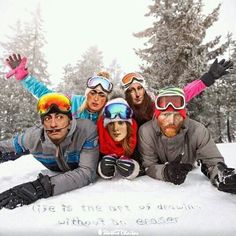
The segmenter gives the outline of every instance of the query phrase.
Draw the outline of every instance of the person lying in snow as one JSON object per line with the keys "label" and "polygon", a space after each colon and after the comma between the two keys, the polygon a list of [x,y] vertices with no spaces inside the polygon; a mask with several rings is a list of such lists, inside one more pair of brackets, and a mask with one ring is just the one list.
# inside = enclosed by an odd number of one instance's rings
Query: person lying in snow
{"label": "person lying in snow", "polygon": [[101,159],[98,166],[98,172],[101,177],[105,179],[112,179],[117,172],[123,177],[129,179],[133,179],[138,176],[140,168],[138,162],[132,159],[132,155],[136,146],[137,142],[137,126],[136,122],[132,117],[133,113],[127,102],[122,98],[120,97],[109,100],[105,106],[103,113],[101,117],[97,123],[99,138],[99,147]]}
{"label": "person lying in snow", "polygon": [[187,175],[192,169],[195,162],[198,161],[201,165],[201,170],[210,180],[212,184],[218,188],[218,190],[236,194],[236,174],[235,169],[227,167],[222,156],[210,135],[209,131],[200,123],[187,117],[186,110],[186,106],[184,93],[182,89],[174,87],[166,87],[168,88],[161,89],[155,100],[155,114],[152,120],[142,125],[139,129],[138,149],[141,156],[143,166],[145,169],[147,175],[155,179],[166,181],[178,185],[184,183]]}
{"label": "person lying in snow", "polygon": [[30,204],[41,198],[46,198],[70,191],[88,185],[96,180],[96,173],[99,154],[97,129],[95,124],[90,120],[72,119],[71,106],[71,102],[69,98],[62,94],[56,93],[49,93],[42,96],[37,103],[37,110],[40,115],[42,123],[42,127],[33,127],[28,129],[23,133],[14,137],[10,140],[0,141],[0,157],[6,152],[13,152],[20,153],[27,150],[33,155],[35,159],[39,161],[50,170],[58,172],[58,174],[50,177],[40,173],[38,178],[34,181],[25,183],[14,187],[0,194],[0,208],[14,209],[16,207]]}

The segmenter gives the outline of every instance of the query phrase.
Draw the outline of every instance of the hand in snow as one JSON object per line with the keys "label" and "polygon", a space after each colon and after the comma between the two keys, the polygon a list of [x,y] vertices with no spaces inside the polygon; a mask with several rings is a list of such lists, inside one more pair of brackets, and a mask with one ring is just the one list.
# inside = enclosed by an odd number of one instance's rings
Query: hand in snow
{"label": "hand in snow", "polygon": [[225,163],[221,162],[220,161],[217,165],[218,170],[218,174],[216,179],[216,183],[218,190],[225,192],[229,192],[230,193],[236,194],[236,173],[234,168],[229,168]]}
{"label": "hand in snow", "polygon": [[40,174],[38,179],[32,182],[28,182],[14,187],[0,194],[0,209],[4,207],[4,208],[13,209],[24,205],[28,205],[36,201],[41,198],[46,198],[52,195],[52,191],[53,189],[51,184],[50,183],[50,179],[48,175],[44,176]]}

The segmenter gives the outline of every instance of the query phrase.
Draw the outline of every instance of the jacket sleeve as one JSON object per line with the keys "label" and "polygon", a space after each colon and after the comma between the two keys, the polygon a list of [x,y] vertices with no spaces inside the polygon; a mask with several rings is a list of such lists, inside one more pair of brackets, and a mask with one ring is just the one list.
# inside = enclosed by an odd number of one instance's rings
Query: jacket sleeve
{"label": "jacket sleeve", "polygon": [[145,129],[147,128],[141,126],[139,130],[138,145],[138,150],[142,160],[142,164],[145,169],[147,175],[155,179],[164,180],[163,174],[164,164],[160,164],[160,161],[158,155],[155,150],[154,143],[151,142],[151,139],[149,134],[148,133],[148,129]]}
{"label": "jacket sleeve", "polygon": [[13,137],[13,138],[6,140],[0,141],[0,153],[1,151],[4,157],[4,161],[15,159],[25,154],[29,154],[29,149],[30,143],[32,139],[31,137],[31,133],[33,132],[34,128],[28,128],[30,129],[26,129],[22,134],[18,134]]}
{"label": "jacket sleeve", "polygon": [[21,81],[21,83],[31,94],[37,98],[39,98],[43,95],[54,91],[47,88],[44,83],[41,82],[37,80],[34,76],[30,75],[25,78],[25,79]]}
{"label": "jacket sleeve", "polygon": [[193,98],[203,91],[204,89],[205,91],[206,85],[200,80],[194,80],[194,81],[188,84],[183,88],[185,95],[186,102],[188,102]]}
{"label": "jacket sleeve", "polygon": [[218,149],[207,128],[206,128],[201,124],[200,123],[200,128],[195,132],[198,132],[192,135],[199,138],[197,138],[196,146],[197,144],[197,149],[196,153],[197,159],[201,161],[201,169],[204,174],[208,177],[213,184],[214,184],[216,175],[218,174],[217,165],[218,162],[224,162],[224,159]]}
{"label": "jacket sleeve", "polygon": [[54,185],[53,195],[57,195],[66,192],[79,188],[83,187],[92,183],[96,180],[97,175],[96,174],[98,159],[99,156],[98,139],[97,133],[96,126],[91,122],[89,135],[84,143],[80,154],[80,158],[79,167],[73,170],[74,171],[69,171],[58,175],[50,177],[52,185]]}

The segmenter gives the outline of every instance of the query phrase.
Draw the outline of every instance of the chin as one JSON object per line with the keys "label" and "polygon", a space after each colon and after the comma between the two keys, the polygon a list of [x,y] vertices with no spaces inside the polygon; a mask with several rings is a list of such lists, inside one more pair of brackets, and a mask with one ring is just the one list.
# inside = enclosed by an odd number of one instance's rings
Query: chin
{"label": "chin", "polygon": [[167,136],[169,138],[175,137],[178,133],[176,129],[166,129],[164,133],[166,137]]}

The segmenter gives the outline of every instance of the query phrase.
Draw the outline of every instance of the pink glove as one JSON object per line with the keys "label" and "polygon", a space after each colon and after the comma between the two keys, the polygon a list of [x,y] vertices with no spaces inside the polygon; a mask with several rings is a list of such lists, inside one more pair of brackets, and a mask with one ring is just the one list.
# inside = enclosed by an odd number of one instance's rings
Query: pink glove
{"label": "pink glove", "polygon": [[17,54],[13,54],[13,55],[6,59],[7,66],[8,65],[11,69],[11,71],[10,72],[6,74],[6,78],[8,79],[14,75],[16,80],[22,80],[28,75],[28,71],[26,67],[27,59],[26,57],[22,58],[22,60],[20,54],[16,55]]}

